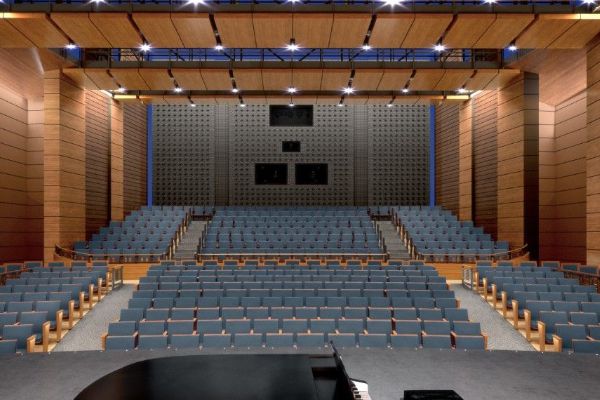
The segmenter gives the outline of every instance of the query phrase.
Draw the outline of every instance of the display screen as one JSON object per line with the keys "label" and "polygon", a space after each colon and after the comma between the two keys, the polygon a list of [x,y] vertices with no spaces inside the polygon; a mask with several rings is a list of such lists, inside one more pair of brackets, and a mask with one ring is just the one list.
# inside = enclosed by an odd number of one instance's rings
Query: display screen
{"label": "display screen", "polygon": [[295,176],[297,185],[328,185],[328,164],[295,164]]}
{"label": "display screen", "polygon": [[288,164],[255,164],[255,185],[287,185],[288,169]]}
{"label": "display screen", "polygon": [[298,141],[283,141],[282,144],[282,151],[285,152],[300,152],[300,147],[301,149],[300,142]]}
{"label": "display screen", "polygon": [[270,110],[270,126],[304,127],[309,126],[313,126],[313,105],[304,105],[292,107],[281,105],[270,105],[269,112]]}

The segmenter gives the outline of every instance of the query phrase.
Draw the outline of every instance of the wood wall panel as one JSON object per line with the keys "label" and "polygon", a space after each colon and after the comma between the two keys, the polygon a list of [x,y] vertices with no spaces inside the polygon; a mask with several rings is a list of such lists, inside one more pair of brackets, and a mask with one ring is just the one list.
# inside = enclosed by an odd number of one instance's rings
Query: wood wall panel
{"label": "wood wall panel", "polygon": [[597,41],[589,46],[587,53],[587,132],[586,159],[586,191],[587,203],[586,207],[587,245],[587,263],[596,265],[600,264],[600,229],[600,42]]}
{"label": "wood wall panel", "polygon": [[77,240],[85,240],[85,216],[86,212],[85,177],[85,164],[86,160],[85,145],[85,91],[67,78],[59,71],[47,71],[44,77],[45,118],[44,123],[44,259],[48,261],[54,258],[54,245],[68,246]]}
{"label": "wood wall panel", "polygon": [[459,213],[459,104],[446,104],[444,103],[436,107],[435,121],[436,153],[436,204],[440,205],[458,215]]}
{"label": "wood wall panel", "polygon": [[123,153],[124,157],[123,166],[123,185],[124,189],[123,198],[124,213],[126,214],[147,204],[147,126],[147,110],[145,105],[133,103],[124,105],[123,146]]}
{"label": "wood wall panel", "polygon": [[555,237],[555,193],[556,189],[555,168],[555,107],[544,103],[540,102],[539,134],[540,150],[539,157],[540,179],[539,189],[540,197],[539,211],[540,217],[539,222],[540,250],[539,260],[552,260],[561,259],[559,253],[555,249],[556,238]]}
{"label": "wood wall panel", "polygon": [[98,91],[87,91],[85,98],[85,150],[86,154],[85,173],[86,205],[86,236],[89,241],[92,234],[97,233],[100,227],[106,226],[110,218],[110,164],[111,160],[110,153],[110,139],[109,98]]}
{"label": "wood wall panel", "polygon": [[123,177],[124,171],[124,160],[123,137],[124,128],[123,109],[123,104],[116,101],[111,101],[110,106],[110,209],[111,220],[122,220],[124,217],[124,181]]}
{"label": "wood wall panel", "polygon": [[472,139],[473,119],[472,110],[472,101],[467,101],[460,104],[459,109],[459,211],[458,215],[460,220],[472,220],[473,216],[472,205]]}
{"label": "wood wall panel", "polygon": [[473,216],[475,225],[484,227],[485,232],[491,234],[495,240],[497,233],[497,145],[496,141],[497,133],[497,90],[484,91],[473,99]]}

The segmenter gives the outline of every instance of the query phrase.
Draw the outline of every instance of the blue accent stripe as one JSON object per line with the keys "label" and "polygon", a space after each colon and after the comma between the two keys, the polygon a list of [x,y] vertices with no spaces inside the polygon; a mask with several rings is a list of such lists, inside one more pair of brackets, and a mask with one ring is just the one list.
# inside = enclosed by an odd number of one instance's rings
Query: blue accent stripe
{"label": "blue accent stripe", "polygon": [[435,106],[430,104],[430,126],[429,161],[430,168],[429,169],[429,185],[430,189],[429,198],[429,203],[430,207],[434,207],[436,204],[436,193],[435,188],[436,180],[435,157],[435,150],[436,152],[435,143]]}
{"label": "blue accent stripe", "polygon": [[152,207],[153,203],[153,110],[151,105],[148,105],[147,108],[147,205]]}

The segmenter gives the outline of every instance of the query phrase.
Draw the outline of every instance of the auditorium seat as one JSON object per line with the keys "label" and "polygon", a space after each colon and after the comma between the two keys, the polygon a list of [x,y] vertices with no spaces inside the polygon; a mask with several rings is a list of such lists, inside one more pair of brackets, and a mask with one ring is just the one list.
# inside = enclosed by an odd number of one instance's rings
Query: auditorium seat
{"label": "auditorium seat", "polygon": [[17,340],[15,339],[0,339],[0,355],[11,354],[13,354],[17,352]]}
{"label": "auditorium seat", "polygon": [[7,340],[16,340],[16,351],[24,353],[27,352],[33,352],[36,340],[36,336],[34,333],[34,329],[33,325],[29,324],[20,324],[16,325],[4,325],[2,329],[2,341]]}
{"label": "auditorium seat", "polygon": [[600,354],[600,340],[583,340],[573,339],[573,351],[576,353],[585,353],[596,354],[596,355]]}
{"label": "auditorium seat", "polygon": [[552,336],[554,346],[557,351],[574,351],[574,346],[573,344],[575,340],[587,340],[587,333],[585,325],[575,324],[555,324],[555,332]]}
{"label": "auditorium seat", "polygon": [[390,338],[391,346],[399,348],[418,348],[421,344],[421,339],[422,327],[420,321],[395,321],[394,326],[394,334]]}
{"label": "auditorium seat", "polygon": [[202,346],[208,348],[226,348],[231,346],[232,339],[231,338],[231,334],[227,333],[228,334],[222,333],[203,333],[202,336]]}
{"label": "auditorium seat", "polygon": [[140,334],[138,337],[138,341],[137,348],[142,350],[161,349],[166,349],[168,346],[168,337],[165,335],[144,335]]}

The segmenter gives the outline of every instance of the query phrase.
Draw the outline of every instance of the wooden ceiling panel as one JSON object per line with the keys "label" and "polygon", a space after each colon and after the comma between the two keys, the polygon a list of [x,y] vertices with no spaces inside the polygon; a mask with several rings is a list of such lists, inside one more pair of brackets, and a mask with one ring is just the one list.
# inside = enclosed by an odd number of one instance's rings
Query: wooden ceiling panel
{"label": "wooden ceiling panel", "polygon": [[183,43],[184,47],[189,48],[213,48],[216,44],[216,39],[207,13],[171,13],[171,20],[177,31]]}
{"label": "wooden ceiling panel", "polygon": [[293,14],[293,34],[298,45],[307,48],[327,48],[330,40],[330,36],[333,22],[333,14],[315,13],[304,13],[302,14]]}
{"label": "wooden ceiling panel", "polygon": [[600,20],[598,15],[581,14],[581,19],[579,20],[558,38],[548,46],[548,48],[565,49],[575,49],[582,48],[596,36],[600,31]]}
{"label": "wooden ceiling panel", "polygon": [[371,15],[367,14],[336,13],[334,15],[332,28],[328,48],[358,48],[363,44],[371,19]]}
{"label": "wooden ceiling panel", "polygon": [[255,48],[256,46],[252,15],[251,13],[217,13],[214,17],[221,40],[225,47],[234,48]]}
{"label": "wooden ceiling panel", "polygon": [[340,94],[343,88],[347,87],[349,80],[351,72],[347,69],[324,69],[321,84],[321,90],[327,91],[328,90],[339,90]]}
{"label": "wooden ceiling panel", "polygon": [[106,69],[98,69],[86,68],[84,71],[87,76],[95,85],[98,89],[107,90],[114,90],[118,89],[118,85],[116,84],[114,80],[108,73]]}
{"label": "wooden ceiling panel", "polygon": [[98,28],[105,38],[108,40],[112,47],[121,48],[136,48],[142,43],[142,39],[131,23],[127,14],[123,13],[91,13],[89,16],[94,25]]}
{"label": "wooden ceiling panel", "polygon": [[239,105],[240,103],[239,97],[236,95],[222,95],[220,96],[214,96],[215,101],[217,104],[224,105]]}
{"label": "wooden ceiling panel", "polygon": [[456,21],[444,38],[444,44],[449,48],[472,48],[474,45],[486,31],[495,20],[495,14],[461,14],[463,15],[458,15]]}
{"label": "wooden ceiling panel", "polygon": [[326,95],[322,96],[317,96],[317,104],[322,105],[338,105],[341,99],[341,96],[337,96]]}
{"label": "wooden ceiling panel", "polygon": [[214,96],[203,96],[199,95],[201,96],[191,96],[191,100],[195,103],[193,104],[202,105],[212,105],[217,104],[216,100]]}
{"label": "wooden ceiling panel", "polygon": [[262,105],[267,104],[266,96],[262,95],[252,95],[250,96],[243,96],[243,99],[246,104],[253,105]]}
{"label": "wooden ceiling panel", "polygon": [[414,77],[411,81],[409,87],[412,90],[433,90],[441,80],[444,74],[444,70],[440,69],[422,69],[417,71]]}
{"label": "wooden ceiling panel", "polygon": [[291,86],[292,82],[292,75],[291,70],[287,69],[262,69],[262,76],[264,91],[272,90],[285,92],[287,88]]}
{"label": "wooden ceiling panel", "polygon": [[475,48],[506,48],[527,26],[534,18],[532,14],[498,14],[494,21],[473,46]]}
{"label": "wooden ceiling panel", "polygon": [[369,96],[354,95],[350,95],[345,97],[344,103],[348,105],[363,105],[367,104],[367,103]]}
{"label": "wooden ceiling panel", "polygon": [[0,19],[0,43],[2,43],[1,47],[6,48],[22,48],[35,47],[34,43],[32,42],[24,35],[7,21],[1,18]]}
{"label": "wooden ceiling panel", "polygon": [[538,16],[538,19],[517,39],[516,44],[519,48],[523,48],[527,49],[534,48],[545,48],[553,42],[569,29],[573,25],[577,22],[577,14],[543,14]]}
{"label": "wooden ceiling panel", "polygon": [[249,90],[263,90],[263,82],[262,73],[260,69],[234,69],[234,75],[237,88],[242,91]]}
{"label": "wooden ceiling panel", "polygon": [[381,91],[384,90],[398,90],[402,89],[409,80],[412,74],[413,70],[411,69],[388,69],[384,70],[382,78],[377,89]]}
{"label": "wooden ceiling panel", "polygon": [[129,90],[148,90],[149,87],[139,73],[137,69],[111,69],[110,71],[113,76],[118,83],[123,86]]}
{"label": "wooden ceiling panel", "polygon": [[393,99],[389,96],[369,96],[367,103],[368,104],[370,104],[379,105],[387,104]]}
{"label": "wooden ceiling panel", "polygon": [[405,38],[402,44],[402,47],[409,48],[429,48],[433,47],[444,32],[452,20],[452,16],[448,14],[416,14],[414,21]]}
{"label": "wooden ceiling panel", "polygon": [[400,47],[414,20],[414,15],[410,14],[378,14],[377,18],[370,37],[369,43],[372,47],[379,48],[396,48]]}
{"label": "wooden ceiling panel", "polygon": [[520,74],[520,70],[512,69],[502,69],[498,71],[498,75],[488,83],[488,85],[483,89],[489,90],[496,89],[505,85],[509,82],[514,79]]}
{"label": "wooden ceiling panel", "polygon": [[445,69],[442,78],[438,82],[432,89],[439,90],[456,90],[464,85],[467,81],[474,71],[470,69],[451,70]]}
{"label": "wooden ceiling panel", "polygon": [[466,83],[465,88],[468,90],[481,90],[487,87],[493,79],[495,79],[498,74],[498,70],[477,70],[476,74]]}
{"label": "wooden ceiling panel", "polygon": [[187,105],[191,104],[189,98],[186,96],[166,96],[164,97],[168,105]]}
{"label": "wooden ceiling panel", "polygon": [[357,90],[377,90],[383,75],[383,70],[373,69],[357,69],[354,76],[352,86]]}
{"label": "wooden ceiling panel", "polygon": [[89,17],[88,13],[52,13],[51,18],[78,46],[86,48],[106,48],[110,47],[110,44],[92,22]]}
{"label": "wooden ceiling panel", "polygon": [[316,69],[312,70],[310,69],[293,69],[293,85],[300,91],[316,90],[320,90],[321,86],[322,74],[322,69]]}
{"label": "wooden ceiling panel", "polygon": [[80,68],[67,68],[63,70],[63,74],[70,78],[74,82],[81,87],[92,90],[96,90],[100,89],[86,76],[84,70]]}
{"label": "wooden ceiling panel", "polygon": [[292,32],[292,15],[288,13],[255,13],[253,16],[253,22],[256,44],[258,48],[282,48],[289,43],[293,35]]}
{"label": "wooden ceiling panel", "polygon": [[201,72],[203,80],[207,90],[231,90],[231,79],[229,75],[229,71],[225,69],[202,69]]}
{"label": "wooden ceiling panel", "polygon": [[171,72],[177,82],[181,87],[186,88],[190,90],[205,90],[206,88],[204,81],[200,72],[200,70],[194,69],[172,69]]}
{"label": "wooden ceiling panel", "polygon": [[[145,82],[151,90],[171,90],[174,88],[174,84],[173,80],[169,75],[167,69],[156,69],[140,68],[139,73]],[[182,83],[178,82],[179,86],[187,90],[191,90],[196,88],[191,88],[184,86]]]}
{"label": "wooden ceiling panel", "polygon": [[169,13],[134,13],[133,18],[135,22],[144,36],[154,47],[161,48],[180,48],[184,47],[183,43],[173,24]]}
{"label": "wooden ceiling panel", "polygon": [[68,39],[56,28],[45,14],[41,13],[4,13],[4,19],[8,22],[22,34],[28,38],[36,47],[55,48],[60,48],[68,44]]}

